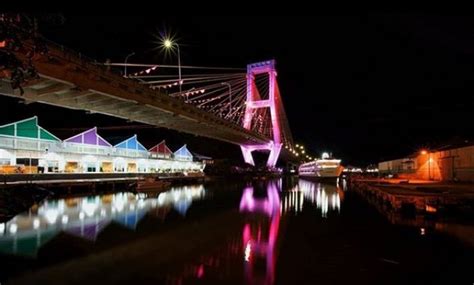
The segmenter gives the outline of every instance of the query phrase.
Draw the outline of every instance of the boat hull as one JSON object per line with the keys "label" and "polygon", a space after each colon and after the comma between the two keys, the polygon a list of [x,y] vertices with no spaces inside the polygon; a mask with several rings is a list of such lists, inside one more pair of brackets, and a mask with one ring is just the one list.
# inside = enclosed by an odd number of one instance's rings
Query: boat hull
{"label": "boat hull", "polygon": [[134,192],[160,192],[168,190],[168,189],[171,184],[170,182],[166,181],[157,180],[155,181],[137,181],[139,182],[133,184],[132,187]]}
{"label": "boat hull", "polygon": [[300,173],[299,172],[299,177],[307,179],[323,181],[335,181],[338,179],[342,172],[343,168],[342,166],[332,168],[316,169],[315,170],[310,172],[308,171]]}
{"label": "boat hull", "polygon": [[312,181],[329,182],[336,182],[339,177],[340,176],[325,176],[307,175],[299,175],[299,178]]}

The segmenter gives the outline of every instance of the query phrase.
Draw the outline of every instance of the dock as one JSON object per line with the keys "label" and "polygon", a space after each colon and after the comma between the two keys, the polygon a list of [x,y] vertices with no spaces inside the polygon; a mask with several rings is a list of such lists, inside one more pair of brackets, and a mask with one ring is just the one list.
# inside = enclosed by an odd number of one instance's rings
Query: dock
{"label": "dock", "polygon": [[17,186],[32,185],[44,187],[59,187],[70,188],[76,186],[82,186],[94,188],[98,185],[110,187],[115,187],[115,185],[123,185],[150,178],[155,178],[160,180],[164,180],[176,182],[195,181],[201,181],[206,177],[202,174],[194,174],[186,175],[179,173],[168,174],[148,173],[57,173],[53,174],[10,174],[0,175],[0,188],[9,188]]}
{"label": "dock", "polygon": [[414,214],[426,214],[431,215],[440,212],[461,212],[474,213],[474,184],[455,184],[418,180],[388,179],[355,179],[350,181],[351,189],[359,193],[371,203],[381,208],[386,212],[392,210],[396,212],[411,212]]}

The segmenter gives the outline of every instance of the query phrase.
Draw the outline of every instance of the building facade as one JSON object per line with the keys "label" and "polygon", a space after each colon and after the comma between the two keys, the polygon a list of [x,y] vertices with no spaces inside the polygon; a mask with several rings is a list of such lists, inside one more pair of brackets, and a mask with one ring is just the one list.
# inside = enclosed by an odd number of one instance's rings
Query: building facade
{"label": "building facade", "polygon": [[406,158],[380,162],[378,166],[381,174],[395,174],[402,178],[441,181],[457,181],[474,182],[474,145],[459,147],[447,147],[439,149],[435,151],[423,151]]}
{"label": "building facade", "polygon": [[187,172],[202,172],[205,166],[202,162],[193,161],[193,157],[185,145],[173,153],[166,145],[164,141],[148,150],[138,141],[135,135],[113,146],[98,134],[96,127],[88,130],[62,141],[54,135],[38,125],[38,117],[33,117],[24,120],[0,126],[0,173],[4,174],[19,173],[164,173]]}

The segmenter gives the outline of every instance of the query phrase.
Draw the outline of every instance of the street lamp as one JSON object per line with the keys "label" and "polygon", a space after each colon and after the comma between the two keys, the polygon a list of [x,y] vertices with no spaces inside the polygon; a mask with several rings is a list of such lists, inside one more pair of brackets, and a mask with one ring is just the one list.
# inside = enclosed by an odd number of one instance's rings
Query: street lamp
{"label": "street lamp", "polygon": [[178,58],[179,80],[179,88],[180,94],[182,91],[181,72],[180,55],[180,49],[178,44],[170,39],[164,39],[163,44],[163,46],[167,49],[172,49],[173,45],[176,45],[178,54]]}
{"label": "street lamp", "polygon": [[124,77],[127,77],[127,61],[129,57],[135,55],[135,52],[134,52],[130,53],[130,54],[126,56],[125,61],[124,73]]}
{"label": "street lamp", "polygon": [[432,180],[431,173],[431,152],[429,152],[428,165],[428,172],[429,180]]}
{"label": "street lamp", "polygon": [[232,101],[231,86],[228,82],[221,82],[221,85],[227,85],[229,89],[229,115],[231,114],[232,110]]}
{"label": "street lamp", "polygon": [[423,150],[421,152],[422,155],[426,155],[427,153],[429,155],[428,160],[428,177],[430,181],[431,179],[431,151]]}

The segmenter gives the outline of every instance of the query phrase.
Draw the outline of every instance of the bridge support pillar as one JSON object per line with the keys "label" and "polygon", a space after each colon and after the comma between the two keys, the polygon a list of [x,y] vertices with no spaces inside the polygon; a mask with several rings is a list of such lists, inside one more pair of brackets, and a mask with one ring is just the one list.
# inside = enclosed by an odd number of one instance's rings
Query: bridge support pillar
{"label": "bridge support pillar", "polygon": [[[275,61],[271,60],[262,62],[250,64],[247,67],[247,91],[246,106],[244,115],[243,126],[246,129],[250,130],[254,129],[251,122],[257,113],[257,109],[266,108],[270,108],[271,132],[271,140],[269,143],[260,145],[241,145],[241,149],[246,163],[254,165],[254,161],[251,153],[256,150],[266,150],[270,151],[269,157],[267,161],[267,166],[272,168],[276,165],[284,140],[281,129],[280,123],[280,115],[281,109],[280,105],[279,92],[277,87],[276,76]],[[268,99],[262,99],[259,93],[255,80],[255,76],[259,74],[264,74],[268,75],[268,82],[269,86],[268,91]],[[256,128],[257,132],[260,128]]]}
{"label": "bridge support pillar", "polygon": [[244,159],[245,162],[254,166],[256,166],[255,165],[252,154],[253,151],[269,150],[270,152],[267,162],[267,167],[271,167],[271,168],[275,167],[282,147],[282,144],[276,144],[272,142],[269,143],[265,145],[241,145],[241,148]]}
{"label": "bridge support pillar", "polygon": [[241,146],[242,155],[243,153],[244,160],[247,164],[251,164],[251,165],[255,166],[255,164],[252,155],[252,151],[249,147],[241,145],[243,146]]}

